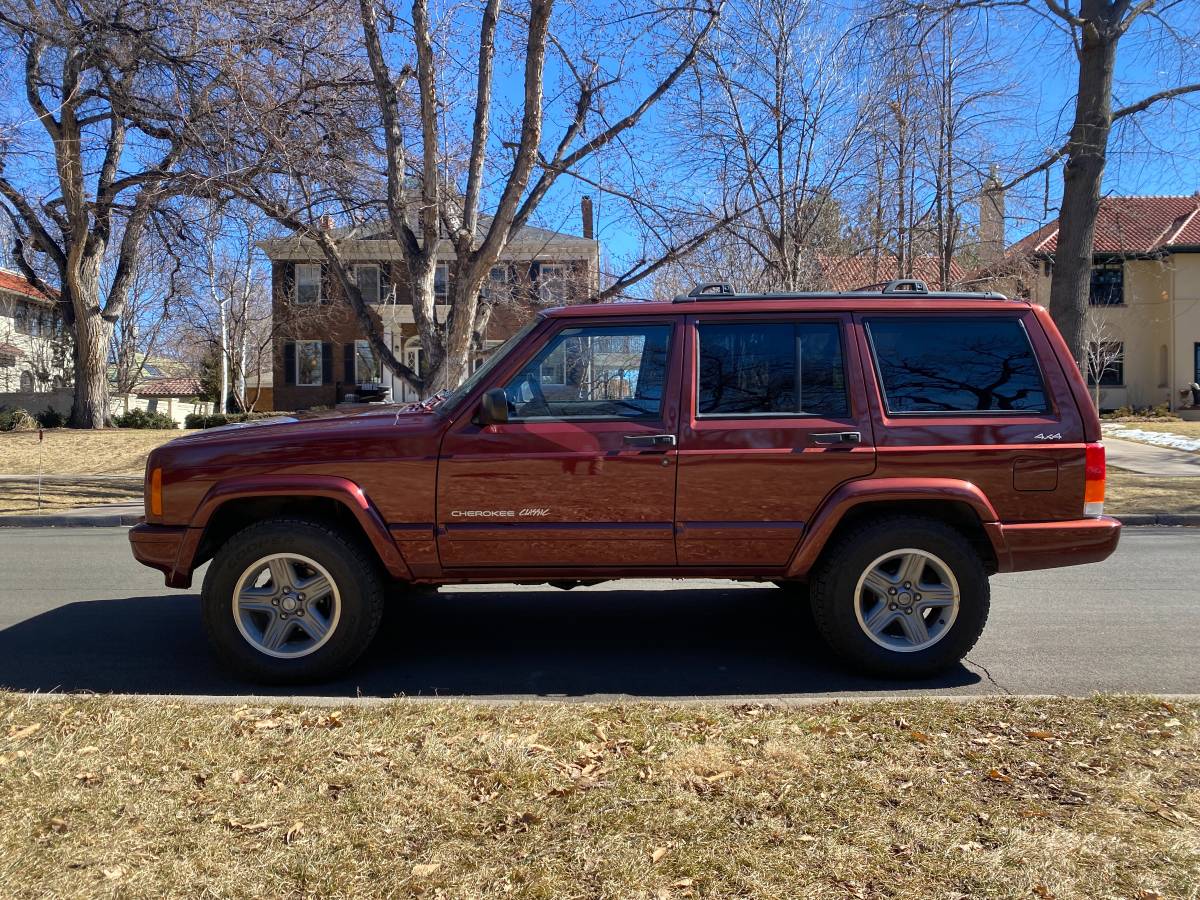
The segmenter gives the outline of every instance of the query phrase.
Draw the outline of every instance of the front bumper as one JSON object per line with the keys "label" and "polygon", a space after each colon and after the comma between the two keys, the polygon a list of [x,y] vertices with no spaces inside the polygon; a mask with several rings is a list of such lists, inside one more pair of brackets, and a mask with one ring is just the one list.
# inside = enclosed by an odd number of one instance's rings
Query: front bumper
{"label": "front bumper", "polygon": [[129,530],[129,539],[134,557],[139,562],[164,573],[167,587],[186,588],[191,586],[191,570],[181,570],[179,564],[182,547],[189,537],[189,529],[185,527],[153,525],[142,522]]}
{"label": "front bumper", "polygon": [[1121,524],[1117,519],[1107,516],[1054,522],[1024,523],[995,523],[1000,572],[1025,571],[1099,562],[1110,556],[1118,546]]}

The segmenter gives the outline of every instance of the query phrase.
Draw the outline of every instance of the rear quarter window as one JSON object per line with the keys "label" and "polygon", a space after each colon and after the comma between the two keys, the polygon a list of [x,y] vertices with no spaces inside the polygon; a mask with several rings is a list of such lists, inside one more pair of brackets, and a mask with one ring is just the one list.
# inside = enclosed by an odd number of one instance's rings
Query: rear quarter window
{"label": "rear quarter window", "polygon": [[1045,413],[1048,408],[1043,379],[1023,323],[1015,317],[923,317],[875,317],[865,322],[876,369],[889,414]]}

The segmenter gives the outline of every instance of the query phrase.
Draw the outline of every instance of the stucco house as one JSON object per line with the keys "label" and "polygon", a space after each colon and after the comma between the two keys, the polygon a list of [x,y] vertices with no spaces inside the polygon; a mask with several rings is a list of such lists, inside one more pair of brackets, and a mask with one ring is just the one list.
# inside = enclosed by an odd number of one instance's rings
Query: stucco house
{"label": "stucco house", "polygon": [[46,295],[21,275],[6,269],[0,269],[0,405],[18,406],[37,413],[50,406],[60,406],[54,399],[66,395],[71,379],[71,342],[58,311],[56,298]]}
{"label": "stucco house", "polygon": [[[258,243],[272,262],[274,344],[271,399],[275,410],[298,410],[331,405],[385,391],[397,403],[419,399],[417,391],[401,378],[385,370],[369,346],[365,334],[328,269],[320,249],[304,237],[290,236]],[[598,284],[599,250],[593,232],[592,204],[586,196],[582,201],[582,237],[526,225],[512,236],[498,265],[492,268],[484,292],[493,303],[485,334],[479,336],[474,364],[526,322],[537,306],[555,306],[580,300],[594,293]],[[420,374],[423,367],[421,347],[413,316],[403,253],[385,225],[338,232],[342,252],[353,265],[357,282],[395,355]],[[448,299],[452,287],[450,274],[454,251],[450,241],[443,239],[438,248],[435,293]],[[448,303],[434,306],[439,321],[449,312]]]}
{"label": "stucco house", "polygon": [[[1194,406],[1190,384],[1200,381],[1200,193],[1186,196],[1110,196],[1102,199],[1095,232],[1088,329],[1093,338],[1110,345],[1114,361],[1100,377],[1100,407],[1107,410],[1123,406],[1144,407],[1165,404],[1189,418],[1200,418],[1200,407]],[[1058,230],[1057,220],[1046,225],[1014,244],[1009,254],[1030,260],[1034,270],[1029,284],[1031,300],[1048,306]]]}

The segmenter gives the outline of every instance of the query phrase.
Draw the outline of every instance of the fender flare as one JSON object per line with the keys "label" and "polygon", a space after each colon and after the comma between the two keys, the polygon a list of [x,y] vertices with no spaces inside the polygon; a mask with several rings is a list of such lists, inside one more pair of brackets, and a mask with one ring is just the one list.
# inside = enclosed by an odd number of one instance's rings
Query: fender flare
{"label": "fender flare", "polygon": [[187,572],[189,582],[192,563],[211,518],[225,504],[236,499],[275,497],[319,497],[333,500],[341,504],[353,515],[390,576],[402,580],[412,580],[412,574],[390,534],[385,523],[360,486],[351,480],[337,476],[317,475],[269,475],[239,477],[221,481],[211,487],[199,504],[189,526],[175,566],[176,573]]}
{"label": "fender flare", "polygon": [[787,579],[802,579],[808,574],[836,528],[850,510],[865,503],[908,501],[951,501],[964,503],[975,512],[995,551],[1000,571],[1007,571],[1008,553],[995,509],[979,487],[965,480],[940,478],[878,478],[845,482],[828,495],[806,527],[787,569]]}

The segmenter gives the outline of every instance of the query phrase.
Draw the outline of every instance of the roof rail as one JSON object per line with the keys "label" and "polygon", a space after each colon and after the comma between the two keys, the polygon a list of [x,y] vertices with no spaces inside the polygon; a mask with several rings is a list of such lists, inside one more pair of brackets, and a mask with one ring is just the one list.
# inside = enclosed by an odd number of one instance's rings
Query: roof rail
{"label": "roof rail", "polygon": [[732,286],[729,282],[709,282],[696,285],[687,295],[679,295],[675,298],[675,302],[686,302],[708,297],[731,297],[737,295]]}
{"label": "roof rail", "polygon": [[882,293],[886,294],[899,293],[911,293],[928,294],[929,290],[927,285],[923,280],[915,279],[894,279],[887,282],[882,289]]}
{"label": "roof rail", "polygon": [[870,297],[882,299],[896,299],[908,297],[947,299],[1005,300],[1010,298],[995,292],[955,291],[930,291],[925,281],[918,279],[896,279],[888,282],[861,286],[848,291],[825,291],[742,294],[735,292],[730,284],[723,281],[699,284],[688,293],[677,295],[673,303],[689,303],[708,300],[734,300],[745,301],[850,299],[856,297]]}

